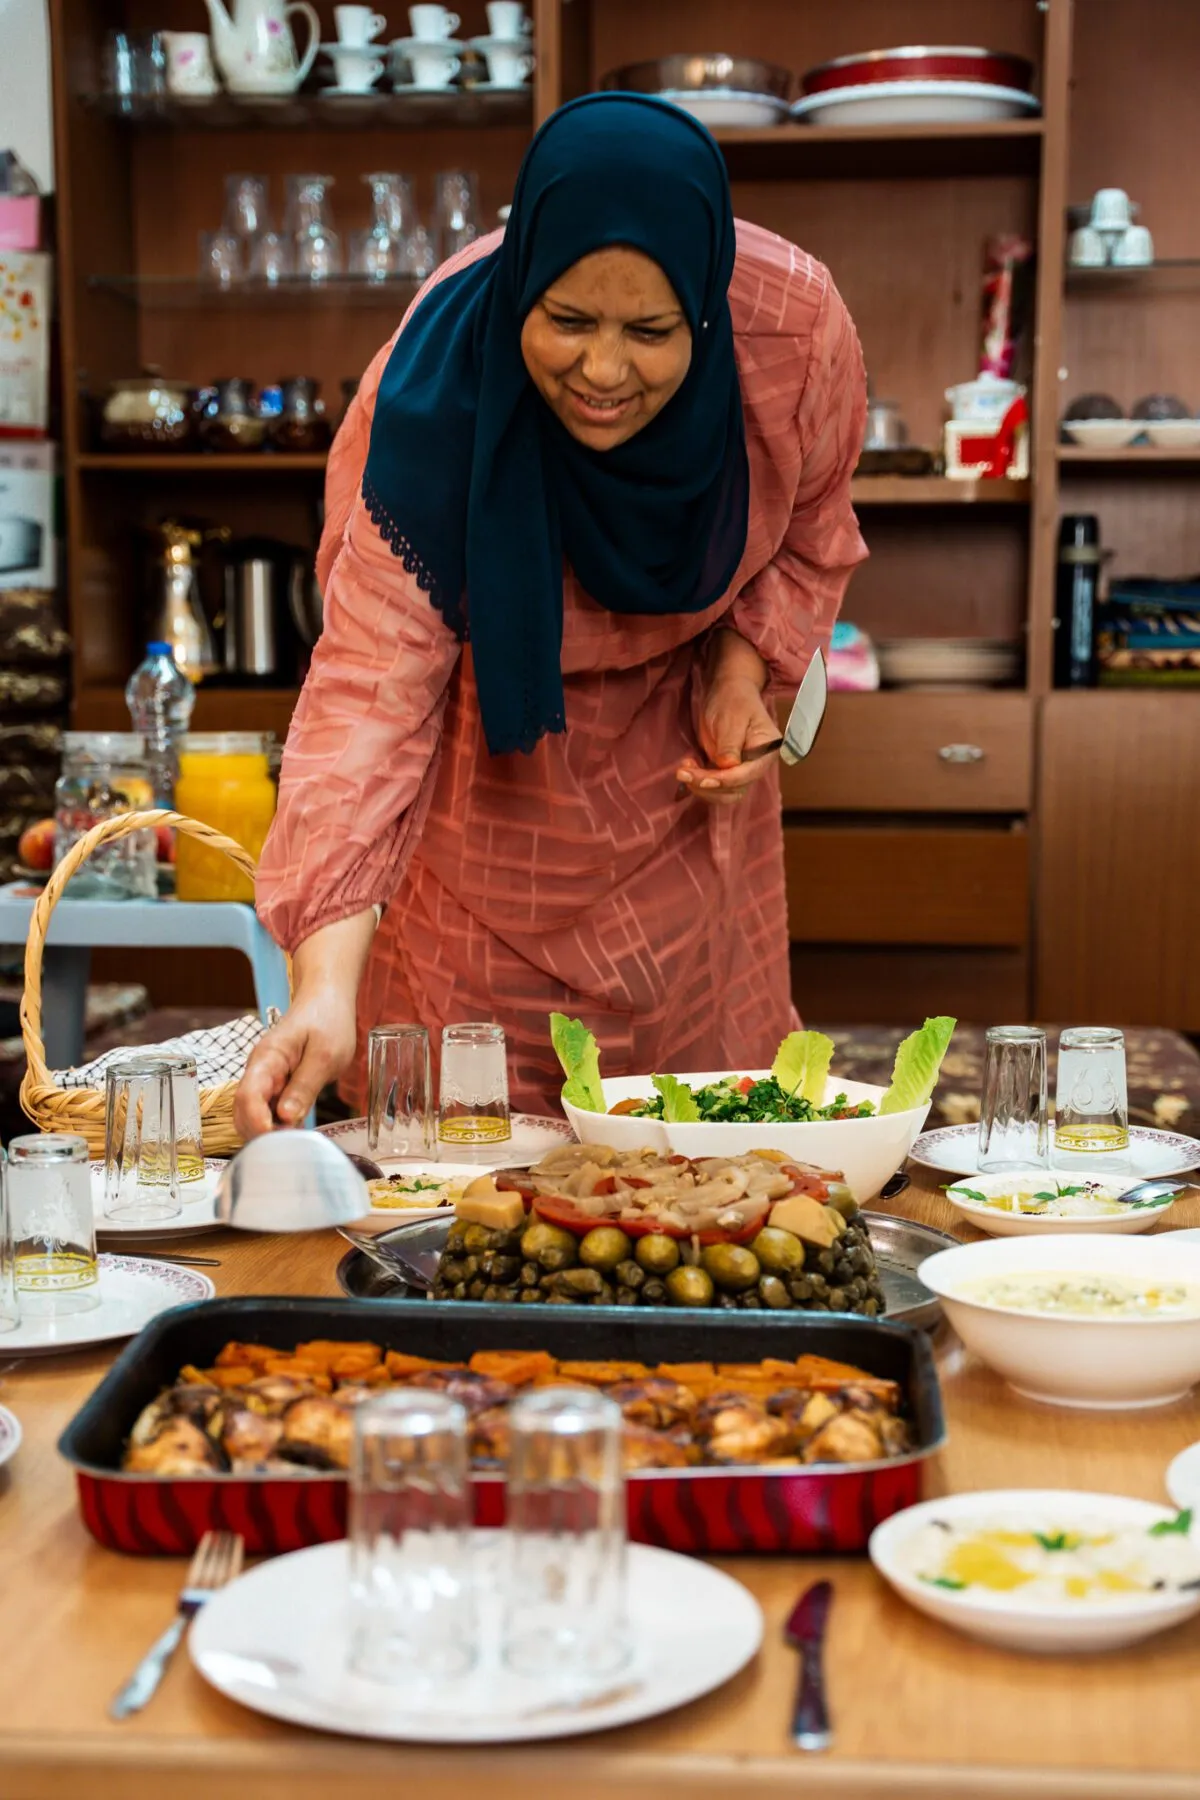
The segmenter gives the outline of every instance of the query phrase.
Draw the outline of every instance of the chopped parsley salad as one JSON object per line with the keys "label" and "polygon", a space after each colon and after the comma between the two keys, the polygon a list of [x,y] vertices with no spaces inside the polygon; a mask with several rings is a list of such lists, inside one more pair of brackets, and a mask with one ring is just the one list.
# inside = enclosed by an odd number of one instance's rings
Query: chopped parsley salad
{"label": "chopped parsley salad", "polygon": [[[796,1123],[850,1119],[907,1111],[923,1105],[931,1098],[957,1020],[941,1016],[929,1019],[898,1046],[891,1083],[876,1108],[872,1102],[851,1103],[844,1092],[826,1100],[834,1045],[822,1032],[792,1032],[780,1046],[769,1074],[765,1077],[731,1074],[697,1089],[673,1075],[655,1074],[648,1079],[653,1093],[620,1103],[613,1112],[672,1123]],[[599,1048],[594,1035],[579,1021],[556,1013],[550,1015],[552,1042],[564,1071],[563,1100],[584,1112],[609,1112],[600,1073]]]}

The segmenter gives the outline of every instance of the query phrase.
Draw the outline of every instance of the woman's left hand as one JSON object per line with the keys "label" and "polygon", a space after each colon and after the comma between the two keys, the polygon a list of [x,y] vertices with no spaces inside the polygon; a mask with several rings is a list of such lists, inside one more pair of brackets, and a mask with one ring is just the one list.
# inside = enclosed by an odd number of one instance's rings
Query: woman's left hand
{"label": "woman's left hand", "polygon": [[767,755],[748,762],[742,760],[746,752],[780,737],[779,725],[764,703],[761,690],[762,681],[743,669],[724,670],[717,666],[707,688],[699,722],[700,745],[711,766],[703,767],[694,758],[684,758],[676,771],[679,782],[695,797],[713,804],[739,803],[751,786],[769,775],[775,759]]}

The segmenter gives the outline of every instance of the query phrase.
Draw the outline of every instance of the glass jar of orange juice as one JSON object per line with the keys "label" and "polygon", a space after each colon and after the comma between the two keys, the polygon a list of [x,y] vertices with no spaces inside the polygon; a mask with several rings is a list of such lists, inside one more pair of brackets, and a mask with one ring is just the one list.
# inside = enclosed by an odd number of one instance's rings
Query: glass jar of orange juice
{"label": "glass jar of orange juice", "polygon": [[[177,810],[222,832],[240,843],[256,860],[260,856],[276,808],[276,788],[269,775],[268,746],[270,734],[250,732],[187,733],[182,739],[179,755],[180,773],[175,790]],[[180,832],[176,840],[176,897],[182,901],[254,901],[253,883],[223,854]]]}

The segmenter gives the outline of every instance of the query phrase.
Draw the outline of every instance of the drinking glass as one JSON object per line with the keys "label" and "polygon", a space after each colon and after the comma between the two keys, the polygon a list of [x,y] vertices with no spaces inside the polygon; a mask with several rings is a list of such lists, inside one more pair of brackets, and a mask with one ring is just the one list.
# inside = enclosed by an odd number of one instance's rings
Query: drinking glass
{"label": "drinking glass", "polygon": [[1047,1166],[1048,1144],[1046,1039],[1044,1031],[1035,1027],[1007,1026],[988,1029],[978,1139],[978,1168],[981,1173]]}
{"label": "drinking glass", "polygon": [[268,210],[268,178],[264,175],[234,173],[225,178],[226,201],[223,225],[224,231],[245,240],[255,238],[270,229]]}
{"label": "drinking glass", "polygon": [[632,1656],[626,1602],[626,1523],[621,1410],[614,1400],[594,1390],[550,1387],[529,1393],[511,1405],[506,1508],[507,1567],[501,1632],[503,1661],[520,1673],[575,1686],[620,1670]]}
{"label": "drinking glass", "polygon": [[351,237],[349,271],[352,276],[369,281],[380,282],[396,279],[403,273],[402,264],[403,243],[373,228],[354,231]]}
{"label": "drinking glass", "polygon": [[115,29],[109,33],[104,44],[101,67],[101,88],[121,113],[131,115],[153,113],[161,108],[167,94],[167,61],[165,45],[160,33],[135,34]]}
{"label": "drinking glass", "polygon": [[248,280],[274,286],[287,279],[292,268],[292,246],[288,240],[274,231],[265,231],[250,242],[247,269]]}
{"label": "drinking glass", "polygon": [[435,220],[440,261],[444,261],[478,237],[477,176],[463,171],[442,171],[435,177]]}
{"label": "drinking glass", "polygon": [[169,1071],[172,1094],[177,1167],[181,1199],[185,1202],[202,1199],[204,1193],[205,1173],[197,1064],[194,1058],[188,1054],[163,1052],[157,1057]]}
{"label": "drinking glass", "polygon": [[293,242],[295,274],[301,279],[318,283],[342,273],[341,239],[332,224],[329,191],[333,184],[333,176],[321,174],[299,174],[288,177],[287,231]]}
{"label": "drinking glass", "polygon": [[86,1140],[73,1134],[39,1134],[12,1138],[9,1143],[8,1202],[13,1248],[15,1288],[24,1316],[55,1316],[92,1309],[100,1304],[89,1152]]}
{"label": "drinking glass", "polygon": [[199,274],[202,281],[208,282],[220,289],[227,290],[241,282],[243,275],[243,241],[233,233],[223,230],[215,232],[200,232],[199,237]]}
{"label": "drinking glass", "polygon": [[424,225],[418,222],[404,241],[401,259],[401,273],[411,280],[422,282],[434,273],[437,266],[437,251],[433,238]]}
{"label": "drinking glass", "polygon": [[443,1028],[439,1108],[439,1140],[460,1146],[486,1144],[505,1141],[511,1137],[505,1039],[503,1027],[487,1023],[467,1023]]}
{"label": "drinking glass", "polygon": [[468,1671],[478,1658],[479,1631],[471,1540],[472,1516],[466,1410],[444,1393],[402,1389],[367,1400],[355,1409],[349,1504],[351,1595],[349,1667],[361,1675],[411,1688]]}
{"label": "drinking glass", "polygon": [[0,1334],[16,1328],[20,1321],[20,1309],[15,1287],[13,1245],[5,1175],[6,1155],[0,1145]]}
{"label": "drinking glass", "polygon": [[373,1028],[368,1035],[368,1153],[373,1157],[393,1158],[436,1155],[430,1045],[428,1031],[420,1025],[398,1025]]}
{"label": "drinking glass", "polygon": [[1105,1027],[1067,1028],[1060,1033],[1057,1078],[1054,1159],[1056,1167],[1069,1167],[1101,1154],[1107,1160],[1121,1156],[1129,1147],[1127,1084],[1124,1038],[1121,1030]]}
{"label": "drinking glass", "polygon": [[181,1211],[178,1173],[173,1071],[166,1059],[148,1056],[123,1059],[107,1066],[106,1088],[105,1213],[112,1220],[127,1224],[147,1224],[178,1217]]}

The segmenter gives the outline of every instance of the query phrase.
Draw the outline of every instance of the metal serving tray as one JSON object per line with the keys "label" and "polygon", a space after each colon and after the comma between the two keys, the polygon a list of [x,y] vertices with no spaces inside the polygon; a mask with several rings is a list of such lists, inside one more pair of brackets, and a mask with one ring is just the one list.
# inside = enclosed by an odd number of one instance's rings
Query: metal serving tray
{"label": "metal serving tray", "polygon": [[[914,1328],[842,1315],[694,1313],[657,1309],[571,1309],[515,1306],[489,1308],[485,1321],[478,1306],[370,1307],[348,1300],[248,1298],[212,1300],[161,1314],[128,1346],[59,1439],[59,1450],[75,1468],[83,1522],[102,1546],[134,1554],[186,1554],[208,1528],[241,1532],[249,1553],[286,1551],[345,1535],[347,1482],[341,1473],[164,1478],[121,1471],[123,1447],[141,1409],[175,1380],[183,1364],[210,1366],[227,1340],[256,1342],[288,1351],[307,1339],[371,1340],[389,1348],[448,1361],[466,1360],[479,1349],[543,1349],[560,1359],[743,1362],[816,1354],[855,1365],[902,1388],[916,1446],[906,1457],[870,1464],[642,1471],[627,1482],[630,1536],[688,1553],[861,1551],[875,1524],[919,1499],[922,1462],[940,1448],[945,1436],[939,1386],[928,1337]],[[503,1522],[503,1475],[480,1472],[473,1477],[478,1524]]]}

